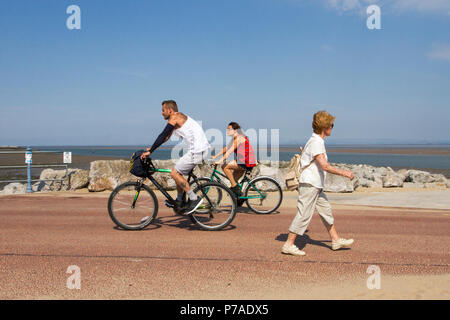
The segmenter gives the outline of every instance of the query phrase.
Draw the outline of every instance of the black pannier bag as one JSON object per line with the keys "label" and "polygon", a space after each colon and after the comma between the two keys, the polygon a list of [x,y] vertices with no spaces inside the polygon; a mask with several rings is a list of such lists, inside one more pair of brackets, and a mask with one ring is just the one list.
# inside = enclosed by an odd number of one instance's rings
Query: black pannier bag
{"label": "black pannier bag", "polygon": [[145,150],[139,150],[135,152],[131,155],[130,162],[129,172],[134,175],[138,177],[146,177],[147,173],[147,167],[144,162],[140,159],[140,157],[144,151]]}

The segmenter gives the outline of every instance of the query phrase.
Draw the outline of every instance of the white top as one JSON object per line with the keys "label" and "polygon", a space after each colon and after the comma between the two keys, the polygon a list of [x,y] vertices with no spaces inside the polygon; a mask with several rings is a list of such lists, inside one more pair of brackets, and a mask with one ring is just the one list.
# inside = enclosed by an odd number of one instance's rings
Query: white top
{"label": "white top", "polygon": [[193,153],[200,153],[205,151],[210,148],[208,141],[204,132],[200,124],[193,119],[188,116],[186,122],[178,129],[174,130],[174,133],[180,137],[188,144],[189,150]]}
{"label": "white top", "polygon": [[302,170],[300,177],[300,183],[305,183],[310,184],[317,188],[323,189],[324,188],[326,173],[314,158],[316,156],[320,154],[324,154],[326,159],[328,159],[327,156],[324,141],[319,135],[313,133],[311,138],[308,141],[302,154],[301,159],[301,166]]}

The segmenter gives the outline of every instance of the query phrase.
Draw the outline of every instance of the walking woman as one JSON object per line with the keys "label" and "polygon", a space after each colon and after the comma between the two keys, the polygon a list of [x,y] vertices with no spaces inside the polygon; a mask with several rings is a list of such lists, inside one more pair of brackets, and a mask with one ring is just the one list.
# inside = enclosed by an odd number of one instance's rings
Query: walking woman
{"label": "walking woman", "polygon": [[[227,146],[223,148],[221,152],[211,158],[214,159],[224,155],[221,161],[216,161],[216,165],[222,163],[222,168],[225,174],[230,181],[231,185],[231,189],[238,197],[239,195],[240,189],[236,182],[242,177],[246,170],[251,171],[254,166],[256,166],[256,158],[252,147],[247,136],[243,132],[239,124],[235,122],[230,122],[227,127],[227,135],[232,136],[233,138],[232,142]],[[233,152],[234,152],[237,159],[227,163],[224,162]],[[242,205],[242,201],[238,201],[238,205]]]}
{"label": "walking woman", "polygon": [[307,143],[301,157],[301,165],[302,171],[300,177],[299,193],[297,206],[298,211],[290,226],[288,238],[282,248],[282,253],[298,256],[305,255],[305,252],[300,250],[294,243],[297,235],[303,235],[307,228],[310,222],[315,209],[317,209],[321,219],[328,231],[332,241],[331,250],[336,250],[344,247],[348,247],[354,242],[353,239],[348,239],[340,238],[336,230],[330,204],[323,190],[325,181],[326,172],[346,177],[352,180],[355,176],[351,171],[341,170],[330,165],[327,160],[327,156],[324,141],[326,137],[330,136],[334,126],[335,117],[324,111],[320,111],[314,114],[312,126],[314,132]]}

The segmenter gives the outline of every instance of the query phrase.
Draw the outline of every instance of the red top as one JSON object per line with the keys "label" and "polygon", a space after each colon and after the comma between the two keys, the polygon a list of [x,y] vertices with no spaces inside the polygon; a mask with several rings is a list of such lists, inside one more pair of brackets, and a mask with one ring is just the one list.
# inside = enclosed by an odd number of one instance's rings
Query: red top
{"label": "red top", "polygon": [[235,151],[236,156],[238,165],[239,164],[244,164],[248,167],[252,167],[256,166],[256,160],[253,148],[250,144],[247,136],[245,136],[245,142],[242,143],[238,145],[236,150]]}

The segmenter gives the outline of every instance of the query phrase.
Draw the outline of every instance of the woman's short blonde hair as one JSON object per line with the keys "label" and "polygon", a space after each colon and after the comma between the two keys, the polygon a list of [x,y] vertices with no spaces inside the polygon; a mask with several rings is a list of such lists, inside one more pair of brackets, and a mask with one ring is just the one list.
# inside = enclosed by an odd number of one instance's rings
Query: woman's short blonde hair
{"label": "woman's short blonde hair", "polygon": [[318,111],[318,112],[314,114],[313,119],[312,125],[314,133],[318,134],[322,133],[322,131],[332,126],[336,117],[333,116],[326,111]]}

